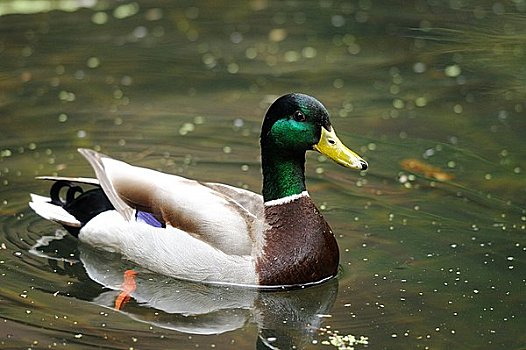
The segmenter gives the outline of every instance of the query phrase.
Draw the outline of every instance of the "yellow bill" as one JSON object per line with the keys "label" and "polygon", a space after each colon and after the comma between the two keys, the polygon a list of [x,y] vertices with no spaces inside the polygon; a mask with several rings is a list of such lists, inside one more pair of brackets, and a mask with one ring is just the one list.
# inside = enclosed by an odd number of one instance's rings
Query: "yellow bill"
{"label": "yellow bill", "polygon": [[333,127],[331,125],[331,130],[329,131],[323,127],[320,129],[322,130],[319,142],[312,147],[317,151],[339,164],[346,167],[359,170],[366,170],[368,166],[367,162],[364,160],[354,152],[348,148],[340,141],[335,132]]}

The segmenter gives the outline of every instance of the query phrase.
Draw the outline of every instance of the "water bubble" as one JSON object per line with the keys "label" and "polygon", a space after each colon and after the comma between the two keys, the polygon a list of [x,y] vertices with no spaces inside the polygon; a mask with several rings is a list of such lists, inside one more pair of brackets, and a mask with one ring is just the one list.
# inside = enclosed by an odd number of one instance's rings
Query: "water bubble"
{"label": "water bubble", "polygon": [[392,78],[393,83],[399,85],[403,83],[403,79],[401,75],[399,74],[394,74]]}
{"label": "water bubble", "polygon": [[216,59],[212,54],[208,53],[207,53],[203,55],[202,60],[205,65],[209,68],[212,68],[216,66]]}
{"label": "water bubble", "polygon": [[344,85],[344,81],[342,79],[338,78],[334,80],[333,85],[335,88],[339,89],[343,87]]}
{"label": "water bubble", "polygon": [[242,33],[238,32],[232,32],[230,35],[230,39],[232,43],[237,44],[241,43],[242,39],[243,41],[243,37]]}
{"label": "water bubble", "polygon": [[284,40],[287,36],[287,32],[285,29],[281,28],[275,28],[270,31],[268,36],[270,41],[275,42],[280,42]]}
{"label": "water bubble", "polygon": [[32,78],[32,73],[28,71],[24,71],[23,73],[22,71],[20,78],[23,82],[27,82],[31,80]]}
{"label": "water bubble", "polygon": [[461,114],[463,112],[463,108],[460,104],[456,104],[453,108],[453,111],[457,114]]}
{"label": "water bubble", "polygon": [[353,43],[348,46],[348,51],[350,54],[355,55],[359,53],[361,49],[361,48],[358,44],[354,43]]}
{"label": "water bubble", "polygon": [[239,72],[239,65],[236,63],[229,63],[227,66],[227,71],[231,74],[235,74]]}
{"label": "water bubble", "polygon": [[122,19],[133,16],[134,15],[139,11],[139,6],[137,3],[133,2],[134,3],[130,3],[121,5],[114,9],[113,14],[114,17],[118,19]]}
{"label": "water bubble", "polygon": [[431,148],[429,149],[428,149],[424,152],[423,156],[424,158],[428,158],[434,155],[435,154],[435,150]]}
{"label": "water bubble", "polygon": [[148,31],[146,27],[142,26],[139,26],[134,29],[132,34],[135,38],[140,39],[145,38],[148,33]]}
{"label": "water bubble", "polygon": [[63,90],[61,91],[60,91],[58,96],[60,100],[67,102],[71,102],[75,100],[76,98],[75,94],[72,92],[70,92]]}
{"label": "water bubble", "polygon": [[100,63],[100,60],[96,57],[90,57],[87,61],[87,66],[92,69],[95,68],[99,67]]}
{"label": "water bubble", "polygon": [[345,25],[345,19],[343,16],[339,15],[333,15],[331,18],[331,24],[335,27],[341,27]]}
{"label": "water bubble", "polygon": [[240,118],[236,118],[233,122],[234,127],[239,128],[243,127],[244,124],[244,120]]}
{"label": "water bubble", "polygon": [[33,51],[33,49],[31,47],[27,46],[22,49],[22,56],[24,57],[28,57],[32,55]]}
{"label": "water bubble", "polygon": [[65,67],[62,65],[57,65],[59,66],[55,67],[55,73],[59,75],[61,75],[65,73]]}
{"label": "water bubble", "polygon": [[455,64],[455,65],[446,66],[445,71],[446,76],[451,77],[457,77],[461,74],[461,70],[460,66],[459,66]]}
{"label": "water bubble", "polygon": [[245,56],[249,59],[253,59],[256,58],[258,53],[256,48],[250,47],[251,48],[247,48],[245,52]]}
{"label": "water bubble", "polygon": [[310,47],[304,47],[302,50],[302,56],[306,58],[313,58],[317,55],[317,51],[315,48],[308,46]]}
{"label": "water bubble", "polygon": [[122,77],[120,81],[121,85],[125,86],[129,86],[132,85],[133,81],[133,80],[130,76],[126,75]]}
{"label": "water bubble", "polygon": [[297,51],[291,50],[289,51],[287,51],[284,56],[285,60],[285,61],[290,62],[295,62],[299,60],[300,59],[300,55]]}
{"label": "water bubble", "polygon": [[77,70],[74,74],[75,79],[80,80],[84,79],[85,78],[85,74],[83,70]]}
{"label": "water bubble", "polygon": [[108,15],[104,12],[97,12],[92,15],[91,19],[93,23],[100,25],[107,23],[108,19]]}
{"label": "water bubble", "polygon": [[393,107],[397,109],[403,109],[405,105],[404,101],[400,99],[394,99],[392,103]]}
{"label": "water bubble", "polygon": [[195,127],[196,126],[192,123],[190,123],[186,122],[188,123],[184,123],[179,130],[179,134],[181,135],[185,135],[189,133],[190,132],[194,131]]}
{"label": "water bubble", "polygon": [[154,21],[159,20],[163,17],[163,13],[162,9],[158,8],[151,8],[153,9],[148,9],[145,14],[145,19],[149,21]]}
{"label": "water bubble", "polygon": [[416,73],[423,73],[425,72],[427,68],[426,64],[421,62],[418,62],[413,65],[413,71]]}
{"label": "water bubble", "polygon": [[418,107],[423,107],[427,105],[427,99],[424,97],[417,97],[415,101],[415,105]]}
{"label": "water bubble", "polygon": [[113,97],[116,99],[121,99],[124,95],[124,94],[122,90],[117,88],[118,89],[115,89],[113,93]]}

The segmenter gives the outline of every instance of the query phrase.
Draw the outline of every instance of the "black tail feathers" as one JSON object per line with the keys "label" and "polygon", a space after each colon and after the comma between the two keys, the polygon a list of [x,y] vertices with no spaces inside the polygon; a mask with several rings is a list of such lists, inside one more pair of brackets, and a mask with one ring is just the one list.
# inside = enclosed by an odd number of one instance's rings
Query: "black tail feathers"
{"label": "black tail feathers", "polygon": [[[59,180],[53,184],[50,190],[50,196],[52,204],[60,206],[74,217],[81,222],[82,226],[97,215],[105,211],[115,209],[109,200],[102,189],[98,186],[92,189],[86,191],[81,187],[69,181],[63,180]],[[63,227],[74,236],[78,236],[80,228],[68,226]],[[65,190],[65,200],[62,199],[61,195]]]}

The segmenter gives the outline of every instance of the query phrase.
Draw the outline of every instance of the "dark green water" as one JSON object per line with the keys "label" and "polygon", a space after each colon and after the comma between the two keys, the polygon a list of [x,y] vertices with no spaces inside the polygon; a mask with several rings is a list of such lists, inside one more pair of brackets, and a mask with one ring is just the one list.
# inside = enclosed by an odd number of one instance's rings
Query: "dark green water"
{"label": "dark green water", "polygon": [[[57,10],[46,12],[27,1],[0,2],[0,323],[0,348],[11,349],[110,349],[278,348],[338,349],[327,342],[333,334],[367,336],[369,345],[355,344],[355,348],[388,349],[524,349],[526,316],[526,163],[526,1],[302,1],[279,2],[258,0],[236,3],[224,1],[49,1]],[[40,218],[28,208],[29,193],[46,194],[48,184],[33,180],[37,175],[92,175],[89,165],[75,152],[78,147],[94,148],[132,163],[199,179],[219,181],[260,191],[258,135],[262,116],[275,97],[295,90],[314,95],[326,105],[341,139],[368,160],[370,168],[366,173],[351,172],[311,153],[307,161],[308,190],[335,231],[340,245],[342,273],[337,281],[306,290],[260,294],[241,289],[205,287],[149,274],[139,274],[137,292],[121,312],[112,308],[127,264],[114,256],[100,255],[68,236],[48,242],[41,237],[56,236],[57,226]],[[423,171],[403,165],[411,158],[440,170]],[[450,180],[435,179],[446,174]]]}

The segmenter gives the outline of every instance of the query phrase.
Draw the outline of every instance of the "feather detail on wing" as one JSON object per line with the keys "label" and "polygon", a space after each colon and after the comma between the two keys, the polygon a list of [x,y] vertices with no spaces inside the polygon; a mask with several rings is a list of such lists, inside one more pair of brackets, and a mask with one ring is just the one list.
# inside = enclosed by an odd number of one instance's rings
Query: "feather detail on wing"
{"label": "feather detail on wing", "polygon": [[100,184],[98,179],[81,177],[74,177],[52,176],[39,176],[35,178],[40,180],[59,181],[66,181],[76,183],[87,184],[97,186],[101,185]]}
{"label": "feather detail on wing", "polygon": [[243,255],[250,255],[255,241],[262,226],[262,201],[258,194],[226,185],[214,184],[204,184],[179,176],[171,175],[140,167],[133,166],[90,150],[81,149],[80,151],[92,165],[102,188],[115,208],[129,221],[134,216],[134,209],[151,213],[166,224],[180,229],[228,254]]}
{"label": "feather detail on wing", "polygon": [[226,196],[235,201],[242,207],[257,218],[263,218],[264,212],[264,206],[263,197],[259,194],[240,188],[220,183],[214,183],[206,182],[201,184]]}
{"label": "feather detail on wing", "polygon": [[78,150],[86,159],[92,167],[100,184],[106,195],[115,208],[127,221],[131,221],[134,217],[135,212],[133,208],[126,204],[118,194],[107,174],[103,161],[107,157],[92,150],[80,148]]}

